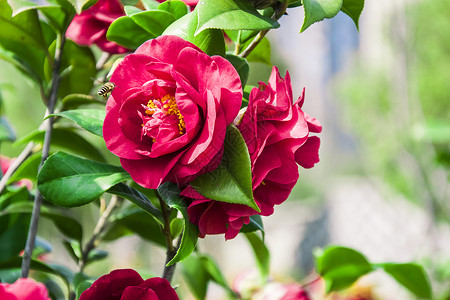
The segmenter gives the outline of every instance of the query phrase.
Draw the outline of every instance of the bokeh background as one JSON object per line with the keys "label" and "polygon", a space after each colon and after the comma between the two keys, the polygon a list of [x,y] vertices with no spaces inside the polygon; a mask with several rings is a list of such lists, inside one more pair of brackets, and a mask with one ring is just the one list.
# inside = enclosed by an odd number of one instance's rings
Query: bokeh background
{"label": "bokeh background", "polygon": [[[299,182],[286,202],[277,208],[273,216],[264,218],[267,245],[271,253],[272,279],[285,282],[302,281],[314,268],[313,249],[331,244],[348,246],[359,250],[373,262],[403,262],[416,261],[423,264],[432,281],[436,299],[450,299],[450,202],[449,181],[450,145],[450,0],[366,0],[358,31],[349,17],[341,13],[336,18],[315,24],[299,35],[303,14],[302,7],[292,9],[281,20],[281,28],[267,34],[272,46],[272,63],[280,68],[282,74],[290,70],[295,98],[306,88],[304,111],[320,120],[323,126],[321,137],[320,163],[310,170],[301,169]],[[0,60],[0,88],[4,112],[19,139],[39,126],[44,109],[39,99],[39,90],[8,64]],[[99,247],[111,252],[106,262],[95,263],[87,268],[88,273],[97,276],[116,268],[134,267],[144,274],[161,275],[164,256],[164,250],[132,236]],[[226,242],[223,236],[209,236],[199,242],[199,249],[215,258],[230,282],[240,274],[257,268],[247,239],[239,237]],[[411,295],[385,274],[376,272],[360,280],[352,290],[364,291],[366,299],[414,299]],[[66,264],[70,260],[60,244],[61,234],[49,223],[41,219],[39,235],[53,242],[54,250],[46,259]],[[99,211],[93,205],[72,210],[73,214],[82,220],[87,228],[93,227]],[[267,81],[271,67],[254,62],[249,83],[256,85],[258,80]],[[13,157],[19,154],[24,145],[3,143],[0,150],[2,155]],[[219,286],[211,285],[207,299],[221,299],[226,295]],[[180,293],[187,299],[191,297],[179,273],[173,282],[181,284]],[[86,135],[102,147],[102,140]],[[109,156],[110,161],[117,163],[115,157]],[[314,299],[323,299],[318,293]]]}

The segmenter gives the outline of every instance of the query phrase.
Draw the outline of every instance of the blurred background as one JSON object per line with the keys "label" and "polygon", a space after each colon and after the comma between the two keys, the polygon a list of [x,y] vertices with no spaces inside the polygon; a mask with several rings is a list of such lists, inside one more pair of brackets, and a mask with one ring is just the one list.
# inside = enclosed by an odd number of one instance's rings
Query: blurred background
{"label": "blurred background", "polygon": [[[283,76],[289,69],[295,98],[306,88],[304,111],[315,117],[322,123],[320,163],[310,170],[300,169],[300,179],[287,202],[276,208],[274,216],[264,218],[267,246],[271,252],[271,271],[274,279],[285,282],[302,281],[314,268],[313,249],[331,244],[352,247],[366,255],[371,262],[418,262],[423,264],[432,282],[436,299],[450,299],[450,196],[449,187],[450,141],[450,0],[383,0],[373,1],[367,0],[361,18],[358,32],[350,18],[342,13],[330,20],[315,24],[299,35],[304,10],[300,7],[292,9],[281,20],[281,28],[267,34],[272,46],[272,63],[278,66]],[[39,90],[5,62],[0,61],[0,83],[3,111],[13,126],[17,137],[22,137],[38,126],[44,112],[43,105],[34,99],[39,99]],[[134,267],[146,274],[160,275],[165,254],[162,249],[130,236],[100,247],[110,252],[108,263],[96,263],[86,269],[91,275],[101,275],[114,268]],[[226,242],[223,236],[209,236],[199,242],[199,249],[215,257],[230,283],[240,274],[257,268],[247,239],[239,237]],[[366,299],[409,299],[413,297],[385,274],[376,272],[359,281],[353,291],[364,290]],[[267,81],[271,68],[254,62],[249,83],[256,85],[258,80]],[[94,206],[74,210],[88,227],[93,227],[98,212]],[[47,239],[57,241],[62,235],[47,222],[41,219],[40,235]],[[25,145],[2,143],[1,154],[11,157],[17,156]],[[49,260],[67,263],[68,259],[63,247],[56,242]],[[208,299],[221,299],[226,294],[220,287],[212,285],[209,290]],[[178,272],[175,281],[181,284],[181,293],[189,300],[189,294]],[[318,293],[314,299],[323,299]]]}

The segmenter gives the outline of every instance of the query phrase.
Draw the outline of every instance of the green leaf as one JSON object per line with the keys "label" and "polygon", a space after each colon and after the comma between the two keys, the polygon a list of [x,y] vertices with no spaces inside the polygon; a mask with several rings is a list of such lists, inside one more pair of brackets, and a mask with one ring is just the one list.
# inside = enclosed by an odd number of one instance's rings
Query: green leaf
{"label": "green leaf", "polygon": [[256,233],[246,233],[245,235],[249,242],[253,250],[260,274],[262,281],[265,282],[267,281],[270,271],[270,253],[263,241]]}
{"label": "green leaf", "polygon": [[172,1],[166,1],[160,4],[158,7],[159,10],[162,10],[170,13],[177,19],[181,18],[189,12],[189,10],[187,6],[183,1],[174,0]]}
{"label": "green leaf", "polygon": [[240,232],[247,233],[248,233],[260,230],[262,234],[263,240],[264,240],[265,233],[261,216],[259,215],[252,215],[254,216],[250,216],[250,223],[248,224],[244,224],[240,231]]}
{"label": "green leaf", "polygon": [[303,24],[300,31],[301,33],[305,30],[311,25],[316,22],[322,21],[326,18],[331,18],[335,16],[341,9],[344,0],[303,0],[303,4],[305,15]]}
{"label": "green leaf", "polygon": [[[39,83],[41,82],[41,76],[34,70],[32,66],[30,66],[29,62],[25,60],[20,57],[15,53],[13,51],[9,51],[0,47],[0,59],[12,64],[14,67],[24,75],[36,82]],[[33,59],[33,57],[31,57],[27,56],[28,59]],[[43,61],[43,56],[42,59]]]}
{"label": "green leaf", "polygon": [[[254,50],[247,56],[247,60],[250,62],[259,62],[264,63],[270,66],[272,66],[271,61],[271,46],[269,40],[265,37],[264,37]],[[250,42],[246,45],[241,49],[245,49]]]}
{"label": "green leaf", "polygon": [[103,106],[104,108],[105,103],[101,98],[97,96],[97,97],[91,95],[83,94],[69,94],[62,99],[63,109],[62,108],[63,112],[65,110],[74,109],[80,106],[80,105],[91,104],[99,104]]}
{"label": "green leaf", "polygon": [[235,68],[239,75],[241,82],[242,86],[245,86],[246,82],[247,82],[250,70],[249,64],[248,63],[246,59],[235,55],[230,54],[226,54],[226,58]]}
{"label": "green leaf", "polygon": [[18,255],[24,248],[27,238],[29,224],[30,220],[29,216],[25,215],[18,215],[13,217],[6,215],[2,215],[4,216],[0,216],[0,223],[2,226],[0,233],[0,270],[2,267],[2,263],[9,260],[14,257]]}
{"label": "green leaf", "polygon": [[158,187],[158,191],[161,197],[164,201],[169,207],[174,208],[181,212],[183,216],[185,221],[183,234],[181,242],[176,254],[173,258],[167,265],[171,265],[175,263],[179,262],[187,258],[193,251],[195,249],[198,238],[199,232],[198,227],[193,224],[189,221],[189,217],[187,211],[188,203],[183,199],[179,196],[180,192],[178,187],[175,183],[167,182]]}
{"label": "green leaf", "polygon": [[143,5],[146,10],[157,9],[160,4],[160,3],[155,0],[141,0],[141,1]]}
{"label": "green leaf", "polygon": [[133,14],[131,18],[135,23],[148,32],[154,37],[160,36],[169,25],[175,21],[175,17],[170,13],[165,11],[157,10],[150,10],[142,12]]}
{"label": "green leaf", "polygon": [[2,117],[0,117],[0,142],[5,141],[14,141],[16,138],[14,130],[12,128],[6,118]]}
{"label": "green leaf", "polygon": [[218,55],[225,56],[225,43],[223,34],[221,30],[215,29],[209,29],[205,30],[198,34],[196,32],[198,21],[197,14],[197,10],[195,10],[174,22],[164,31],[163,35],[175,35],[180,37],[196,45],[203,51],[209,55]]}
{"label": "green leaf", "polygon": [[341,290],[347,288],[355,282],[362,276],[372,271],[373,270],[372,266],[368,261],[364,255],[354,249],[337,246],[332,246],[323,250],[319,250],[314,252],[316,260],[316,265],[317,271],[325,280],[327,293],[333,291]]}
{"label": "green leaf", "polygon": [[[49,207],[43,206],[41,208],[40,215],[45,218],[51,220],[58,229],[66,236],[75,240],[80,241],[82,240],[82,228],[79,222],[72,218],[64,215],[60,212],[55,209]],[[13,214],[31,214],[33,210],[33,202],[18,202],[10,205],[2,211],[0,215]]]}
{"label": "green leaf", "polygon": [[144,194],[137,190],[123,183],[120,183],[110,188],[107,192],[113,194],[120,196],[130,201],[151,215],[160,225],[164,225],[164,220],[161,213],[159,209],[155,207],[151,201]]}
{"label": "green leaf", "polygon": [[[71,94],[77,93],[84,94],[89,94],[93,86],[93,82],[91,78],[95,77],[97,72],[95,58],[90,48],[77,45],[77,44],[70,40],[66,40],[63,50],[63,55],[61,61],[61,70],[65,70],[61,76],[62,77],[58,94],[61,97]],[[45,60],[44,69],[46,77],[50,82],[52,76],[52,69],[47,59]],[[49,49],[52,54],[55,52],[56,42],[53,42]]]}
{"label": "green leaf", "polygon": [[[205,254],[200,256],[200,259],[204,269],[206,270],[212,280],[227,290],[230,296],[236,296],[227,282],[224,275],[223,274],[213,257]],[[233,298],[235,297],[231,297],[229,298]]]}
{"label": "green leaf", "polygon": [[[52,134],[52,148],[57,147],[62,148],[73,153],[79,154],[84,156],[90,158],[101,161],[104,161],[103,155],[89,142],[75,131],[70,128],[58,127],[60,128],[54,128]],[[19,144],[31,142],[42,144],[44,140],[45,132],[44,130],[39,130],[33,132],[26,136],[15,142],[15,144]]]}
{"label": "green leaf", "polygon": [[87,7],[93,3],[89,3],[94,1],[91,0],[68,0],[73,6],[78,14],[80,14],[85,7]]}
{"label": "green leaf", "polygon": [[227,133],[225,139],[225,147],[222,161],[218,168],[211,172],[200,176],[190,183],[195,190],[205,197],[217,201],[246,205],[254,209],[259,212],[260,210],[253,198],[251,167],[250,159],[247,147],[243,138],[239,131],[236,127],[231,125],[227,129]]}
{"label": "green leaf", "polygon": [[143,11],[143,10],[140,9],[134,6],[126,5],[124,8],[125,14],[128,16],[130,16],[136,13],[139,13]]}
{"label": "green leaf", "polygon": [[405,287],[417,297],[423,299],[432,299],[432,294],[431,287],[429,279],[423,267],[417,264],[411,263],[404,263],[400,264],[392,263],[385,263],[379,265],[399,283]]}
{"label": "green leaf", "polygon": [[343,0],[343,5],[342,3],[341,11],[342,11],[350,17],[353,21],[358,29],[359,29],[359,18],[361,14],[364,7],[364,0]]}
{"label": "green leaf", "polygon": [[12,175],[8,181],[8,185],[14,182],[16,182],[22,179],[29,179],[35,182],[37,177],[38,169],[41,159],[41,153],[35,153],[26,159],[16,170]]}
{"label": "green leaf", "polygon": [[112,23],[108,29],[107,34],[107,39],[115,42],[127,48],[131,49],[135,49],[143,43],[149,39],[155,38],[155,36],[151,34],[135,23],[131,18],[132,17],[124,16],[117,19]]}
{"label": "green leaf", "polygon": [[96,261],[102,260],[108,256],[108,252],[103,250],[98,249],[94,249],[90,251],[87,259],[87,263],[85,264],[90,264]]}
{"label": "green leaf", "polygon": [[188,259],[184,260],[181,265],[182,267],[181,272],[182,270],[183,277],[187,284],[190,290],[196,299],[205,299],[208,285],[208,282],[210,278],[209,274],[205,268],[204,269],[204,264],[201,260],[197,255],[191,255]]}
{"label": "green leaf", "polygon": [[279,27],[279,23],[270,18],[263,16],[246,0],[205,0],[198,3],[196,9],[198,13],[198,27],[195,34],[197,34],[204,30],[213,28],[217,29],[234,30],[261,30],[277,28]]}
{"label": "green leaf", "polygon": [[121,0],[122,4],[126,6],[131,6],[135,5],[139,3],[139,0]]}
{"label": "green leaf", "polygon": [[182,232],[183,231],[184,223],[183,219],[178,218],[174,218],[170,223],[170,228],[171,236],[174,238],[178,237]]}
{"label": "green leaf", "polygon": [[112,241],[127,235],[136,234],[146,240],[151,241],[161,246],[165,247],[166,245],[165,237],[161,231],[160,223],[153,218],[146,212],[140,208],[133,205],[128,207],[113,215],[110,219],[112,226],[107,230],[101,240]]}
{"label": "green leaf", "polygon": [[102,128],[104,119],[106,114],[104,109],[78,109],[76,110],[65,111],[51,115],[54,116],[59,116],[67,118],[73,121],[81,127],[92,133],[102,137]]}
{"label": "green leaf", "polygon": [[45,53],[47,52],[47,46],[43,36],[38,18],[37,11],[33,10],[26,10],[12,17],[12,10],[6,0],[0,0],[0,26],[2,29],[0,32],[0,43],[1,45],[3,40],[9,40],[23,44],[24,46],[31,45],[41,50]]}
{"label": "green leaf", "polygon": [[48,157],[38,175],[38,188],[45,199],[59,206],[68,207],[80,206],[99,198],[103,193],[118,183],[131,179],[130,175],[120,167],[118,167],[84,159],[62,152],[58,152]]}
{"label": "green leaf", "polygon": [[74,261],[77,265],[79,261],[79,260],[82,255],[81,251],[80,244],[78,241],[74,240],[64,240],[63,243],[64,248],[65,248],[70,256]]}

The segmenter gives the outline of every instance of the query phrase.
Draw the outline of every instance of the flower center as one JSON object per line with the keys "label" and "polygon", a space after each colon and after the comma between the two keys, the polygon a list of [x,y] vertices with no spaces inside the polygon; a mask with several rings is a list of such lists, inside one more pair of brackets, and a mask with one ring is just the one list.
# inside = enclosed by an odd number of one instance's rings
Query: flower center
{"label": "flower center", "polygon": [[[185,133],[186,124],[183,116],[179,110],[174,96],[170,94],[167,94],[160,99],[152,99],[148,101],[147,105],[142,105],[143,108],[147,117],[143,117],[143,125],[145,134],[151,136],[154,143],[156,136],[156,132],[150,133],[157,128],[154,127],[159,127],[166,124],[175,129],[176,128],[178,134],[181,135]],[[148,122],[152,120],[157,122]]]}

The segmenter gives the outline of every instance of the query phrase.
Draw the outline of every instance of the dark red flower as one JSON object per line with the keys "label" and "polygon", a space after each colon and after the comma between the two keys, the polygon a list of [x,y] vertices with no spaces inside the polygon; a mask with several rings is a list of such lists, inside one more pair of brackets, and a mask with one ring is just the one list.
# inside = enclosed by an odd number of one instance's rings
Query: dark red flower
{"label": "dark red flower", "polygon": [[103,135],[108,149],[119,157],[123,167],[137,183],[147,188],[156,188],[163,182],[187,183],[198,175],[211,171],[218,166],[222,157],[226,127],[232,123],[238,112],[242,101],[242,89],[238,74],[230,62],[219,56],[210,57],[193,44],[175,36],[160,36],[141,45],[136,52],[125,57],[119,64],[110,79],[116,86],[106,105],[106,116],[103,127]]}
{"label": "dark red flower", "polygon": [[225,233],[225,239],[234,238],[244,224],[248,224],[252,215],[259,214],[265,216],[271,215],[274,210],[274,205],[278,205],[286,200],[297,181],[299,176],[297,163],[305,168],[310,168],[319,161],[318,151],[320,143],[320,138],[314,136],[310,136],[310,132],[321,132],[321,126],[317,120],[304,113],[301,108],[304,100],[304,94],[293,104],[292,92],[290,78],[288,72],[285,79],[280,77],[278,69],[274,67],[268,84],[260,83],[259,89],[255,87],[251,92],[248,106],[242,117],[238,122],[238,128],[243,136],[249,150],[252,166],[252,182],[254,199],[261,211],[260,213],[244,205],[220,202],[205,198],[189,186],[182,191],[182,195],[193,200],[188,209],[190,221],[199,226],[200,238],[208,234],[216,234]]}
{"label": "dark red flower", "polygon": [[80,45],[85,45],[90,46],[95,44],[103,51],[113,54],[118,54],[131,51],[113,42],[106,39],[106,34],[109,27],[114,20],[125,15],[123,8],[119,0],[98,0],[98,2],[80,14],[75,16],[68,28],[65,36]]}
{"label": "dark red flower", "polygon": [[179,299],[175,291],[167,280],[162,278],[156,277],[145,280],[135,271],[131,269],[119,269],[113,271],[106,275],[102,276],[93,283],[91,287],[84,291],[80,296],[80,300],[177,300]]}

